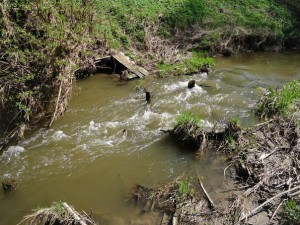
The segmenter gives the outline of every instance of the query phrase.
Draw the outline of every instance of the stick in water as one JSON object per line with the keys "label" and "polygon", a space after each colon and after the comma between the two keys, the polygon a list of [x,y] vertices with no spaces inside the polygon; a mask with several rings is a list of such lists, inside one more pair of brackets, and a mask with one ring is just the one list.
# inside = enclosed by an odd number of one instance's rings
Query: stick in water
{"label": "stick in water", "polygon": [[209,202],[211,209],[213,209],[214,211],[215,207],[215,206],[212,200],[208,194],[199,178],[198,179],[199,183],[206,197]]}

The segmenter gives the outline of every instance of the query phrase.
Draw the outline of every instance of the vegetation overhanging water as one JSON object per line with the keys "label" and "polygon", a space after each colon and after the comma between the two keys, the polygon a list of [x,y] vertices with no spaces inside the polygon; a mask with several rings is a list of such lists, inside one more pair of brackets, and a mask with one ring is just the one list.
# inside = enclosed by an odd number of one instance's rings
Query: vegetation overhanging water
{"label": "vegetation overhanging water", "polygon": [[[1,216],[0,224],[16,224],[30,209],[49,204],[53,201],[67,201],[79,208],[86,209],[92,208],[97,216],[105,216],[126,224],[134,217],[136,211],[123,201],[131,187],[136,183],[152,186],[172,179],[189,169],[198,166],[211,192],[217,195],[218,190],[222,189],[222,185],[219,181],[223,173],[222,158],[208,157],[201,161],[196,161],[193,154],[188,153],[175,144],[165,135],[160,132],[161,129],[167,129],[173,126],[177,115],[184,111],[198,113],[207,127],[220,118],[231,117],[240,118],[245,126],[253,125],[252,110],[258,99],[259,87],[275,86],[300,77],[299,52],[283,52],[281,53],[262,53],[248,54],[237,57],[219,59],[216,66],[211,74],[147,80],[143,85],[154,95],[150,107],[146,106],[144,92],[135,90],[138,80],[122,85],[107,75],[96,75],[79,82],[80,91],[74,95],[67,113],[49,130],[41,129],[30,134],[16,146],[13,146],[1,156],[1,177],[10,175],[18,179],[18,189],[9,195],[0,192],[0,211],[7,216]],[[189,90],[186,83],[193,78],[200,84],[204,84],[211,87],[199,87]]]}

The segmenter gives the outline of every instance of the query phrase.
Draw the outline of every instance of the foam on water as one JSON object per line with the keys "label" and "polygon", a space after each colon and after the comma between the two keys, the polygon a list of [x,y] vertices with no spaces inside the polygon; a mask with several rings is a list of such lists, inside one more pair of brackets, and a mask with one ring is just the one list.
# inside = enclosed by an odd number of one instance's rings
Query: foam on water
{"label": "foam on water", "polygon": [[188,81],[182,81],[180,82],[179,82],[171,84],[165,84],[163,87],[163,89],[169,92],[173,92],[177,90],[182,90],[186,88],[188,84]]}
{"label": "foam on water", "polygon": [[53,135],[52,137],[54,141],[59,141],[63,139],[67,139],[68,137],[63,131],[59,130],[60,131],[56,131]]}
{"label": "foam on water", "polygon": [[7,162],[5,163],[9,162],[15,158],[17,158],[20,154],[21,153],[25,151],[25,150],[23,146],[11,146],[5,151],[4,151],[0,158],[2,162]]}

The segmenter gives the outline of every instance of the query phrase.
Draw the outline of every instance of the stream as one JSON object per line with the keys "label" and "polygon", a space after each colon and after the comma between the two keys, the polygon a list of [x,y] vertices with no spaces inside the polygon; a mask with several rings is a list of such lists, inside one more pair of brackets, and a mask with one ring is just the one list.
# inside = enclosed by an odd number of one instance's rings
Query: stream
{"label": "stream", "polygon": [[[195,153],[178,144],[167,135],[159,131],[173,128],[177,116],[184,112],[189,112],[201,116],[203,127],[212,127],[215,120],[238,117],[244,127],[250,127],[258,121],[253,115],[253,110],[259,98],[261,88],[272,86],[280,86],[289,81],[300,78],[300,51],[287,51],[277,53],[250,53],[233,57],[216,59],[216,65],[210,74],[196,74],[192,76],[178,76],[170,78],[149,78],[144,81],[138,80],[121,83],[110,75],[98,74],[79,81],[67,111],[50,129],[41,128],[30,132],[16,146],[12,146],[0,156],[0,179],[11,176],[17,180],[18,185],[17,190],[7,194],[0,190],[0,225],[15,225],[34,208],[49,206],[55,201],[64,201],[73,206],[78,210],[93,211],[95,219],[103,219],[102,224],[154,224],[152,220],[139,222],[138,210],[127,201],[131,189],[136,183],[150,187],[168,182],[186,172],[193,176],[197,167],[209,194],[218,202],[218,193],[226,189],[223,179],[223,172],[226,162],[222,156],[210,153],[200,160],[195,158]],[[151,104],[147,106],[144,92],[135,88],[141,84],[152,94]],[[197,83],[209,86],[205,87],[196,86],[193,90],[187,88],[188,80],[195,79]]]}

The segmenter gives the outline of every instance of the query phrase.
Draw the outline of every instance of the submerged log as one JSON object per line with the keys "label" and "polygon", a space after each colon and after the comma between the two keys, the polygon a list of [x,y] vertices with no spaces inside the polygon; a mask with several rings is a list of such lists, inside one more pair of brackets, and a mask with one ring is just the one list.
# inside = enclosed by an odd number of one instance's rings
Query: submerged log
{"label": "submerged log", "polygon": [[151,102],[151,93],[147,91],[145,92],[146,94],[146,100],[149,105]]}

